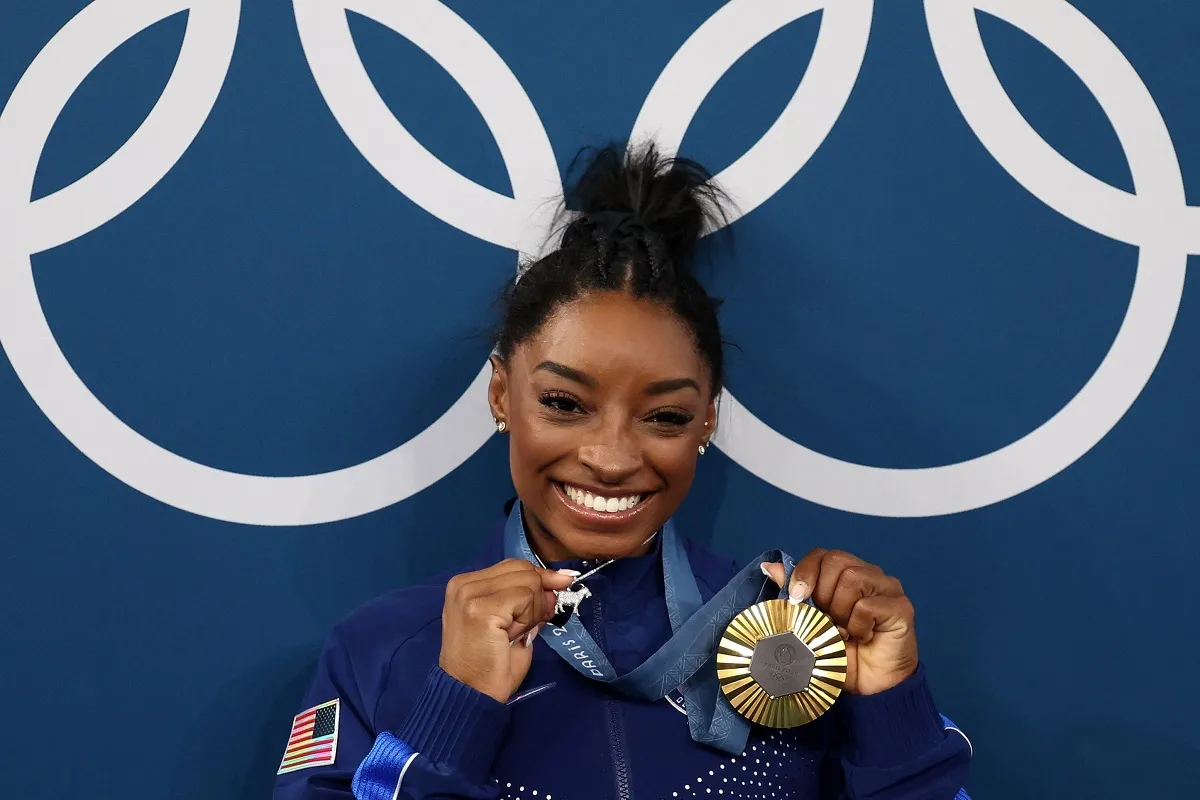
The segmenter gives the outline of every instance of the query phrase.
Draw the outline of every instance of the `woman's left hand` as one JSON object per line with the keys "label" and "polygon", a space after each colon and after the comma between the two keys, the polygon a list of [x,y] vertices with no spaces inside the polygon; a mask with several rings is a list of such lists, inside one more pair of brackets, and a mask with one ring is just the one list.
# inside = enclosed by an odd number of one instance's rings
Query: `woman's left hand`
{"label": "woman's left hand", "polygon": [[[915,672],[918,664],[918,653],[914,622],[914,609],[898,579],[886,575],[883,570],[846,552],[819,548],[811,551],[796,564],[788,594],[794,604],[802,602],[811,595],[816,607],[828,615],[846,639],[847,675],[845,690],[852,694],[867,695],[879,693],[900,683]],[[785,578],[783,565],[777,562],[763,564],[764,571],[782,588]]]}

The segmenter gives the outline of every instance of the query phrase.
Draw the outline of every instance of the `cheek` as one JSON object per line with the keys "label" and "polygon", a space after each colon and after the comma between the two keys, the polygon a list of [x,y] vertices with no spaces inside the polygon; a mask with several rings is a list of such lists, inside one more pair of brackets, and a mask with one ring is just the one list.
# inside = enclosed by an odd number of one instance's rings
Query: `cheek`
{"label": "cheek", "polygon": [[511,449],[514,463],[518,462],[531,471],[535,471],[574,452],[577,442],[569,429],[549,424],[537,419],[525,419],[513,429],[511,435]]}
{"label": "cheek", "polygon": [[690,484],[695,472],[698,454],[689,437],[680,437],[676,439],[651,441],[645,447],[646,460],[658,472],[666,477],[673,488]]}

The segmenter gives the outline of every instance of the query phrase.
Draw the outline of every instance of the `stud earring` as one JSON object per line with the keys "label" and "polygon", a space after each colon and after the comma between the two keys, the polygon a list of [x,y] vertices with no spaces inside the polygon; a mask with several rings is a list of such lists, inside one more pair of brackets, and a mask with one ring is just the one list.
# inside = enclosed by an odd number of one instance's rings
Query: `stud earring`
{"label": "stud earring", "polygon": [[699,455],[703,456],[705,454],[706,450],[706,444],[702,444],[698,446],[698,451]]}
{"label": "stud earring", "polygon": [[497,421],[496,425],[498,433],[502,434],[506,431],[507,427],[506,423],[503,421]]}

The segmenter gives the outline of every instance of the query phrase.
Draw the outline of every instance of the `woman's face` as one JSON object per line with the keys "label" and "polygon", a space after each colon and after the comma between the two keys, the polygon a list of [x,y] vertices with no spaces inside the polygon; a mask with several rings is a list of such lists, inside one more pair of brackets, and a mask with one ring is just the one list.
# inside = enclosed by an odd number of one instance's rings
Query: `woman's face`
{"label": "woman's face", "polygon": [[510,435],[510,467],[534,545],[545,560],[622,557],[642,552],[639,546],[675,512],[692,484],[699,445],[708,441],[716,422],[708,368],[684,323],[661,305],[617,292],[592,293],[559,308],[530,339],[515,348],[506,364],[496,361],[489,393],[494,415],[507,424]]}

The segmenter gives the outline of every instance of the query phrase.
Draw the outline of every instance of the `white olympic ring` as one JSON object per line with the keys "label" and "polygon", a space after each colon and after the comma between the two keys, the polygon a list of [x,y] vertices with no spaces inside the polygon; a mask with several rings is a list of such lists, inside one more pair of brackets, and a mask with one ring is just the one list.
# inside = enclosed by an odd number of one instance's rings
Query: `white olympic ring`
{"label": "white olympic ring", "polygon": [[[33,285],[31,255],[86,234],[124,211],[162,179],[190,145],[210,113],[230,65],[240,10],[239,0],[95,0],[55,35],[25,72],[0,116],[0,342],[30,395],[55,426],[85,455],[126,484],[167,504],[215,519],[258,525],[305,525],[350,518],[397,503],[438,481],[472,455],[494,432],[486,406],[487,363],[456,402],[426,430],[388,453],[351,467],[317,475],[274,477],[240,474],[197,464],[144,438],[112,414],[82,383],[55,341]],[[1188,207],[1170,136],[1146,87],[1112,41],[1064,0],[926,0],[926,13],[935,54],[952,96],[983,145],[1018,182],[1050,207],[1094,231],[1142,247],[1129,311],[1107,356],[1081,392],[1048,422],[1010,446],[965,462],[927,469],[882,469],[845,462],[813,452],[773,431],[727,393],[717,444],[746,469],[787,492],[833,508],[883,516],[929,516],[979,508],[1027,490],[1069,466],[1108,433],[1142,391],[1166,346],[1181,295],[1188,253],[1200,253],[1200,209]],[[319,90],[350,141],[385,179],[428,212],[477,238],[536,255],[562,185],[548,137],[529,98],[507,65],[472,27],[437,0],[415,0],[402,6],[380,0],[293,0],[300,40]],[[827,136],[854,87],[869,39],[873,0],[731,0],[683,44],[653,86],[634,125],[633,138],[652,135],[670,151],[677,147],[701,103],[732,64],[772,31],[823,8],[820,34],[808,69],[785,109],[758,142],[717,177],[745,214],[771,197],[799,171]],[[117,152],[88,175],[53,194],[31,202],[33,179],[49,132],[75,89],[108,54],[153,23],[187,8],[187,32],[171,79],[146,120]],[[355,51],[345,11],[361,13],[406,37],[440,63],[474,102],[499,145],[515,196],[500,195],[451,170],[416,141],[383,104]],[[1126,193],[1085,174],[1046,144],[1013,108],[989,63],[973,16],[976,8],[1006,20],[1041,42],[1074,69],[1108,114],[1129,157],[1136,192]]]}
{"label": "white olympic ring", "polygon": [[[730,457],[753,474],[783,490],[835,509],[887,517],[926,517],[970,510],[1005,500],[1048,480],[1088,452],[1117,424],[1147,384],[1170,337],[1182,295],[1189,252],[1200,253],[1200,209],[1187,207],[1181,170],[1165,124],[1146,86],[1113,42],[1083,14],[1063,0],[925,0],[926,18],[937,61],[954,99],[982,144],[1009,174],[1044,203],[1086,228],[1141,247],[1130,304],[1115,340],[1094,374],[1073,399],[1049,420],[1019,440],[992,452],[960,463],[917,469],[880,468],[847,462],[812,451],[774,431],[726,392],[727,416],[715,441]],[[1127,155],[1136,191],[1130,195],[1095,179],[1059,155],[1025,121],[1006,94],[989,61],[974,15],[977,8],[1021,29],[1064,60],[1090,90],[1108,116]]]}

